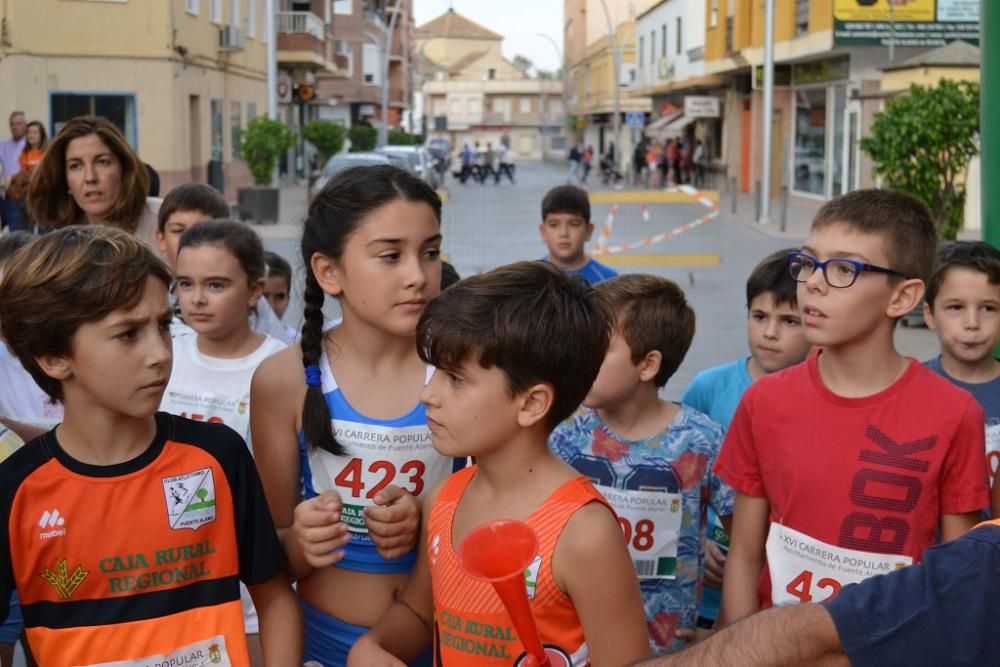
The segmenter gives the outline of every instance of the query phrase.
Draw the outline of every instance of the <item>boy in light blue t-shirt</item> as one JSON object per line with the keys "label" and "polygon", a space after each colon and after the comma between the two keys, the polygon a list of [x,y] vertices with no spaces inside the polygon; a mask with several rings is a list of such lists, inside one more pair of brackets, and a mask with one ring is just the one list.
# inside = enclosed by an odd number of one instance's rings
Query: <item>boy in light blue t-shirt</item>
{"label": "boy in light blue t-shirt", "polygon": [[709,505],[726,521],[733,511],[734,491],[711,472],[723,440],[723,429],[700,411],[661,399],[658,393],[680,365],[694,335],[695,316],[680,288],[674,283],[658,276],[631,274],[604,281],[594,288],[615,314],[615,330],[601,369],[584,402],[585,408],[556,428],[549,441],[554,452],[593,482],[616,511],[640,581],[652,651],[661,652],[682,649],[685,638],[694,634],[703,564],[706,511]]}
{"label": "boy in light blue t-shirt", "polygon": [[[751,273],[746,286],[748,317],[748,343],[750,355],[730,363],[704,370],[697,374],[681,398],[682,403],[703,412],[727,429],[746,389],[757,379],[801,362],[807,357],[810,346],[805,338],[797,303],[796,292],[797,287],[788,270],[787,254],[795,249],[785,249],[774,252],[759,263]],[[711,628],[718,614],[721,598],[722,569],[730,541],[717,516],[710,512],[708,533],[710,539],[706,547],[706,576],[699,613],[699,627]]]}
{"label": "boy in light blue t-shirt", "polygon": [[[986,465],[992,482],[1000,472],[1000,360],[994,359],[994,351],[1000,338],[1000,250],[982,242],[955,242],[941,248],[935,269],[928,283],[925,296],[924,317],[928,327],[935,331],[941,344],[941,352],[939,356],[925,362],[926,366],[954,384],[972,394],[985,412],[986,450]],[[992,509],[994,517],[1000,516],[1000,489],[994,481]]]}

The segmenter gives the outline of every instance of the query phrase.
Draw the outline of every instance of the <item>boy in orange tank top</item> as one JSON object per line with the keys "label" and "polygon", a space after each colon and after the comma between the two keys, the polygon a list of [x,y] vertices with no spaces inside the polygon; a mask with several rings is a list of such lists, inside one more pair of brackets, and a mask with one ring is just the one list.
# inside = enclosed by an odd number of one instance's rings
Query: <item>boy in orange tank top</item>
{"label": "boy in orange tank top", "polygon": [[492,520],[512,518],[528,522],[539,538],[538,554],[525,573],[525,587],[542,642],[563,656],[565,664],[626,665],[648,654],[645,617],[637,579],[614,514],[591,483],[549,451],[546,439],[555,426],[574,412],[595,379],[608,346],[611,330],[611,315],[584,283],[540,262],[521,262],[461,281],[428,305],[418,325],[417,336],[422,358],[439,368],[422,394],[435,449],[447,456],[474,456],[477,464],[450,477],[429,492],[423,514],[423,545],[410,580],[378,624],[355,644],[347,664],[404,664],[433,645],[437,665],[514,665],[523,657],[523,646],[495,591],[487,584],[469,578],[459,567],[457,552],[464,538],[479,525]]}

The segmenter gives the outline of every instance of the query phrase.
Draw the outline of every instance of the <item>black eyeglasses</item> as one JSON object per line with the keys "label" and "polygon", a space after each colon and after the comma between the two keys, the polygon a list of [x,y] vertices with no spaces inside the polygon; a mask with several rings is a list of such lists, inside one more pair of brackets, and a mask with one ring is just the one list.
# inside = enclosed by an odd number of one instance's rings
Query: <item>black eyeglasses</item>
{"label": "black eyeglasses", "polygon": [[853,285],[860,274],[864,271],[879,273],[906,278],[903,274],[891,269],[845,258],[836,258],[822,261],[801,252],[792,252],[787,255],[790,274],[796,282],[806,282],[817,269],[821,270],[824,278],[828,285],[835,288],[847,288]]}

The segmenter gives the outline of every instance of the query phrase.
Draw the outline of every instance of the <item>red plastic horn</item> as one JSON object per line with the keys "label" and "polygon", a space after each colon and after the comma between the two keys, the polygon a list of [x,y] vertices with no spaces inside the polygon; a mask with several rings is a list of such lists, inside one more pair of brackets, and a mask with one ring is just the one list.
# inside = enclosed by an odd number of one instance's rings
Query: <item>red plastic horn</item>
{"label": "red plastic horn", "polygon": [[461,568],[470,578],[490,583],[496,591],[509,615],[528,656],[522,665],[532,664],[541,667],[551,665],[542,644],[530,608],[525,583],[525,572],[537,555],[538,539],[533,529],[525,523],[517,520],[503,519],[485,523],[469,533],[460,546],[458,554]]}

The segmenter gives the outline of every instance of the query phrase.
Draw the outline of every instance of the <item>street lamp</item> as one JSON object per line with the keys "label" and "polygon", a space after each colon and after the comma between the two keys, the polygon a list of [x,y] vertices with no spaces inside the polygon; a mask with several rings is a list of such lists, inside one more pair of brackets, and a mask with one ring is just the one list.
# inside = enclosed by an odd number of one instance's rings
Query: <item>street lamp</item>
{"label": "street lamp", "polygon": [[612,49],[613,65],[613,82],[614,86],[613,97],[613,131],[615,151],[612,163],[614,168],[617,169],[621,152],[620,133],[620,87],[621,53],[607,5],[605,0],[600,0],[605,15],[610,45]]}
{"label": "street lamp", "polygon": [[365,35],[379,46],[380,62],[380,67],[382,75],[381,88],[381,120],[378,130],[377,147],[382,148],[388,144],[389,71],[389,63],[391,54],[392,40],[397,20],[404,0],[396,0],[392,10],[392,14],[387,26],[383,17],[374,10],[369,10],[367,19],[379,30],[378,34],[365,31]]}
{"label": "street lamp", "polygon": [[[557,61],[560,65],[563,93],[563,105],[566,101],[567,84],[566,75],[566,68],[562,52],[557,43],[552,37],[544,33],[535,33],[540,37],[546,40],[551,44],[557,55]],[[542,159],[545,160],[545,129],[547,125],[545,121],[544,108],[544,102],[546,97],[542,89],[543,85],[539,79],[540,91],[540,106],[539,113],[541,125],[542,141]]]}

